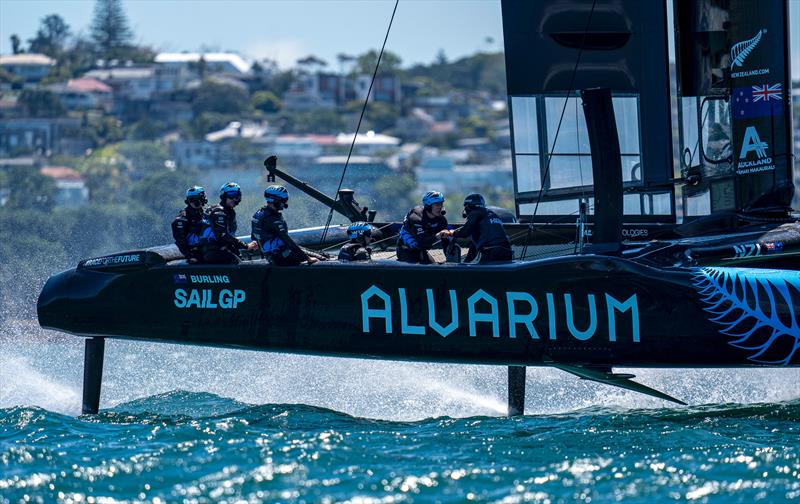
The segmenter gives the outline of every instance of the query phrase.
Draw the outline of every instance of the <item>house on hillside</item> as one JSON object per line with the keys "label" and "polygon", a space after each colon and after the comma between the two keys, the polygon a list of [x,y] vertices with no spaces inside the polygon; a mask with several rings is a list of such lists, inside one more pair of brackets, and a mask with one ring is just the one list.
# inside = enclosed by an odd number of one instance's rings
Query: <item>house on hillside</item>
{"label": "house on hillside", "polygon": [[80,78],[78,79],[71,79],[66,83],[55,84],[49,87],[58,97],[63,106],[69,110],[84,110],[101,109],[109,113],[113,104],[113,99],[112,88],[106,84],[96,79],[90,78]]}
{"label": "house on hillside", "polygon": [[37,84],[48,75],[52,67],[56,64],[55,60],[43,54],[28,53],[0,56],[0,67],[11,74],[22,79],[26,85]]}
{"label": "house on hillside", "polygon": [[[369,130],[367,133],[360,133],[356,136],[354,151],[362,155],[374,155],[379,153],[392,154],[396,153],[401,142],[400,138],[378,133]],[[353,133],[339,133],[336,137],[336,143],[341,147],[349,147],[353,141]]]}
{"label": "house on hillside", "polygon": [[0,121],[0,156],[7,156],[23,154],[34,154],[48,156],[55,154],[64,154],[79,155],[84,153],[87,148],[91,147],[91,142],[80,137],[80,120],[75,118],[12,118]]}
{"label": "house on hillside", "polygon": [[[237,150],[236,140],[245,140],[254,152],[262,150],[261,144],[255,141],[263,138],[269,131],[268,123],[261,123],[232,121],[225,128],[207,134],[203,140],[180,139],[174,142],[171,147],[172,154],[178,166],[183,167],[192,167],[205,170],[235,168],[240,167],[249,161],[248,157]],[[241,143],[237,145],[241,147]]]}
{"label": "house on hillside", "polygon": [[251,65],[238,54],[222,52],[198,53],[183,52],[181,53],[161,53],[155,56],[155,62],[160,69],[160,74],[165,81],[171,79],[176,83],[175,88],[180,88],[182,84],[191,80],[206,77],[202,74],[222,73],[238,77],[250,75]]}
{"label": "house on hillside", "polygon": [[88,202],[89,196],[89,190],[80,174],[72,168],[60,166],[45,166],[40,169],[40,173],[54,180],[56,185],[55,205],[61,207],[75,207],[80,206]]}
{"label": "house on hillside", "polygon": [[[301,72],[284,96],[284,107],[288,110],[301,110],[330,109],[344,105],[354,100],[362,101],[366,98],[372,76],[367,74],[360,74],[353,76],[345,76],[328,72],[319,71],[314,73],[306,72]],[[393,74],[383,74],[377,76],[371,95],[371,100],[393,104],[400,104],[402,97],[401,85],[399,77]]]}

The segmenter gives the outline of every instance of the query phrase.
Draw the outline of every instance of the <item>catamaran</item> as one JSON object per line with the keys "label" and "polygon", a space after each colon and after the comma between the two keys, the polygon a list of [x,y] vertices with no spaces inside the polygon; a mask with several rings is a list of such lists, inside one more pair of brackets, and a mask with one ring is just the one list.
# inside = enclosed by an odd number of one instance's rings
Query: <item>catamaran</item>
{"label": "catamaran", "polygon": [[[464,264],[452,253],[438,265],[409,265],[388,258],[401,223],[376,221],[376,213],[358,205],[352,191],[342,190],[330,198],[267,159],[267,170],[352,221],[370,220],[386,248],[367,263],[322,262],[316,265],[278,268],[258,256],[237,265],[188,265],[175,246],[167,245],[82,260],[76,268],[51,276],[37,300],[40,326],[85,337],[83,412],[98,412],[105,341],[117,338],[317,355],[509,366],[509,414],[524,412],[525,366],[552,366],[581,377],[681,403],[679,399],[634,381],[631,374],[614,372],[619,367],[717,367],[796,366],[800,364],[800,224],[791,203],[793,197],[787,1],[783,0],[676,0],[673,11],[677,115],[671,116],[668,10],[666,2],[631,0],[503,0],[502,5],[508,97],[511,124],[515,209],[503,218],[515,252],[514,262],[494,265]],[[326,225],[291,232],[297,242],[317,254],[346,240],[344,226]]]}

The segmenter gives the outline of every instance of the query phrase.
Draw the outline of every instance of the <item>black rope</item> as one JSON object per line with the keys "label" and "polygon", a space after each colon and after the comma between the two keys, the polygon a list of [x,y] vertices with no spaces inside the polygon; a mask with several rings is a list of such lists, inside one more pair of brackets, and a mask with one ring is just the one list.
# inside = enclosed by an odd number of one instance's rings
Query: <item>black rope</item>
{"label": "black rope", "polygon": [[[396,0],[389,24],[385,36],[376,64],[365,100],[361,112],[356,129],[338,185],[336,190],[335,197],[338,201],[340,191],[344,180],[349,163],[360,128],[369,100],[378,71],[395,15],[400,0]],[[334,211],[334,207],[331,207],[326,221],[325,227],[322,234],[320,242],[320,247],[324,244]]]}
{"label": "black rope", "polygon": [[557,139],[559,134],[567,104],[573,89],[574,80],[582,55],[585,43],[586,37],[591,21],[597,0],[593,0],[587,23],[582,36],[582,40],[578,55],[573,70],[568,90],[561,113],[556,132],[551,148],[549,152],[545,171],[541,182],[541,186],[529,225],[522,253],[522,259],[526,257],[528,242],[533,226],[535,217],[538,211],[538,207],[542,196],[545,191],[544,185],[549,173],[550,164]]}

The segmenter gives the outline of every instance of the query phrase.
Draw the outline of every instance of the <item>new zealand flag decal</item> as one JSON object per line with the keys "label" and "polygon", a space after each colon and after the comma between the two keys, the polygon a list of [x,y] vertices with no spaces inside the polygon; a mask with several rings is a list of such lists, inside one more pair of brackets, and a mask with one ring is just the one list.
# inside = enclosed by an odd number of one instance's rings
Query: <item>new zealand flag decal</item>
{"label": "new zealand flag decal", "polygon": [[772,84],[756,85],[740,88],[735,88],[732,99],[733,120],[761,117],[774,116],[779,116],[783,114],[783,103],[782,84]]}

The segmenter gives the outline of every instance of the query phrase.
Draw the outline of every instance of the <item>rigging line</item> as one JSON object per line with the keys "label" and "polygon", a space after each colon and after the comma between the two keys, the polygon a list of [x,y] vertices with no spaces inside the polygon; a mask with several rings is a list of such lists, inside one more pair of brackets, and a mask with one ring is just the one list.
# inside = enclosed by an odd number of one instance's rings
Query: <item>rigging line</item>
{"label": "rigging line", "polygon": [[597,0],[593,0],[592,6],[582,36],[582,40],[581,44],[571,77],[567,93],[561,113],[552,146],[548,154],[547,162],[545,171],[541,181],[541,186],[529,225],[525,244],[523,248],[522,258],[524,259],[527,249],[527,242],[530,236],[541,198],[545,190],[544,185],[548,176],[554,148],[558,137],[567,105],[573,89],[574,81],[576,74],[582,55],[588,30],[596,4]]}
{"label": "rigging line", "polygon": [[[582,170],[580,143],[580,134],[578,126],[579,122],[578,115],[578,101],[576,98],[575,103],[575,114],[576,136],[576,145],[578,156],[579,171],[581,191],[581,200],[579,203],[579,209],[580,209],[586,197]],[[581,222],[585,216],[581,215],[578,219],[576,227],[576,236],[574,253],[577,253],[579,244],[581,241],[582,229],[583,222]],[[587,213],[588,215],[588,208]]]}
{"label": "rigging line", "polygon": [[[396,0],[387,30],[385,36],[376,64],[368,90],[351,144],[349,150],[335,194],[335,198],[339,199],[339,192],[341,189],[358,134],[361,126],[378,71],[379,67],[393,22],[399,2],[399,0]],[[321,238],[320,247],[324,243],[332,218],[335,209],[331,206]]]}

